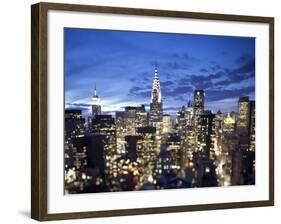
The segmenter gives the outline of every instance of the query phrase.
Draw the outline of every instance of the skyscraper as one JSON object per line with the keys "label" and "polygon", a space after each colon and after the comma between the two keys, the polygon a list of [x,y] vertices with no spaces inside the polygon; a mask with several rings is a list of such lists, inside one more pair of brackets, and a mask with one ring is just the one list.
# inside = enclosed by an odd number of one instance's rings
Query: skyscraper
{"label": "skyscraper", "polygon": [[82,116],[82,111],[78,109],[66,109],[65,112],[65,136],[66,140],[69,140],[71,138],[84,133],[84,130],[85,120]]}
{"label": "skyscraper", "polygon": [[236,130],[238,135],[241,135],[248,136],[249,132],[249,126],[250,108],[250,104],[249,97],[240,97],[238,103],[238,111],[237,124],[237,128]]}
{"label": "skyscraper", "polygon": [[93,119],[96,115],[100,115],[101,113],[101,104],[99,96],[97,95],[96,86],[95,84],[94,94],[92,98],[92,117]]}
{"label": "skyscraper", "polygon": [[223,133],[224,137],[227,136],[233,136],[235,133],[235,121],[236,123],[234,113],[229,113],[231,112],[227,113],[226,117],[224,117],[223,122]]}
{"label": "skyscraper", "polygon": [[163,117],[163,134],[171,133],[172,131],[172,123],[171,116],[168,114],[164,114]]}
{"label": "skyscraper", "polygon": [[117,111],[116,114],[116,131],[117,145],[117,149],[118,153],[124,154],[125,152],[125,137],[131,135],[135,135],[136,130],[135,121],[135,111],[130,110],[127,110],[123,111]]}
{"label": "skyscraper", "polygon": [[162,124],[163,118],[163,105],[161,92],[159,76],[158,75],[157,66],[155,66],[154,78],[153,79],[152,88],[151,99],[150,108],[149,125],[156,128],[156,148],[159,153],[162,140],[162,136],[163,122]]}
{"label": "skyscraper", "polygon": [[189,99],[185,113],[186,121],[186,125],[189,127],[193,126],[193,125],[194,109],[193,104]]}
{"label": "skyscraper", "polygon": [[158,75],[157,67],[155,65],[155,69],[154,76],[152,86],[151,100],[150,107],[150,119],[149,117],[150,124],[151,126],[155,126],[155,123],[160,122],[162,122],[163,112],[163,105],[161,92],[159,76]]}
{"label": "skyscraper", "polygon": [[172,168],[175,169],[179,170],[181,166],[182,151],[181,150],[181,138],[176,134],[172,134],[168,136],[166,143],[167,151],[169,151],[171,155],[172,159]]}
{"label": "skyscraper", "polygon": [[93,133],[104,136],[103,146],[104,154],[105,162],[104,160],[105,166],[105,176],[107,184],[111,185],[114,181],[113,175],[115,171],[114,169],[116,169],[114,162],[118,155],[116,151],[116,126],[114,118],[110,115],[96,115],[92,121],[92,127]]}
{"label": "skyscraper", "polygon": [[250,143],[250,151],[255,151],[255,101],[250,101],[250,122],[249,127]]}
{"label": "skyscraper", "polygon": [[195,90],[194,93],[194,121],[195,129],[199,123],[201,113],[202,114],[204,110],[205,95],[204,90]]}
{"label": "skyscraper", "polygon": [[199,124],[200,128],[199,141],[201,151],[209,158],[213,157],[214,149],[215,129],[215,115],[210,112],[212,111],[206,111],[200,116],[200,120]]}
{"label": "skyscraper", "polygon": [[140,164],[141,168],[143,171],[143,176],[141,180],[140,181],[140,187],[143,183],[147,182],[152,175],[154,162],[159,152],[156,149],[157,140],[156,139],[156,128],[154,127],[141,127],[137,129],[137,133],[140,137],[137,142],[137,145],[136,150],[137,156],[140,160]]}

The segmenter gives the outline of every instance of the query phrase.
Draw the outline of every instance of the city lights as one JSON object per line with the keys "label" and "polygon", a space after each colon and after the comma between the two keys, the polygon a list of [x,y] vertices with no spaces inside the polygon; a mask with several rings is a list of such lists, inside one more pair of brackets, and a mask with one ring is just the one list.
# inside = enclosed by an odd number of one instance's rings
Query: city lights
{"label": "city lights", "polygon": [[201,89],[193,91],[193,100],[186,99],[187,104],[182,106],[175,116],[163,111],[164,95],[161,90],[158,68],[155,66],[151,90],[151,101],[142,103],[149,105],[149,112],[144,105],[123,107],[123,111],[116,111],[114,115],[103,114],[102,107],[103,105],[95,85],[92,99],[91,116],[86,119],[82,116],[82,111],[74,108],[65,110],[65,194],[144,190],[221,186],[244,185],[255,184],[255,102],[250,100],[248,96],[241,96],[237,101],[237,112],[221,111],[213,112],[205,109],[206,96],[208,92]]}

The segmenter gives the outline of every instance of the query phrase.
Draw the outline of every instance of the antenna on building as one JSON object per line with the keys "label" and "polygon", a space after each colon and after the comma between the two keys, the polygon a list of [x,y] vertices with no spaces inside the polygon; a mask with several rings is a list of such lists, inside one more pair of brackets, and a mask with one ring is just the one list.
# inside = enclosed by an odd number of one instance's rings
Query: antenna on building
{"label": "antenna on building", "polygon": [[97,96],[96,85],[96,84],[95,82],[94,89],[94,96]]}

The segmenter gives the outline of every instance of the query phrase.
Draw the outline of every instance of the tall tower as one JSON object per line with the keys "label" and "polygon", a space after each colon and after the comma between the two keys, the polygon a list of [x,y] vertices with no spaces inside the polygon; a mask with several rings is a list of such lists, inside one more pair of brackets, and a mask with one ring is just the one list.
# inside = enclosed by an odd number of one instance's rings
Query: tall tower
{"label": "tall tower", "polygon": [[97,95],[96,86],[95,84],[94,93],[94,94],[92,98],[92,117],[93,119],[96,115],[100,115],[101,113],[101,104],[99,96]]}
{"label": "tall tower", "polygon": [[236,130],[238,135],[243,135],[248,136],[249,132],[250,113],[250,104],[249,97],[245,96],[247,97],[240,97],[238,103],[238,111],[237,124],[237,128]]}
{"label": "tall tower", "polygon": [[150,111],[150,118],[149,116],[150,125],[155,126],[155,123],[160,122],[162,122],[163,112],[163,105],[161,92],[159,76],[158,77],[157,65],[155,65],[154,78],[153,77],[152,90],[151,96]]}
{"label": "tall tower", "polygon": [[200,117],[204,110],[204,106],[205,96],[204,90],[195,90],[194,93],[194,121],[195,129],[199,123]]}

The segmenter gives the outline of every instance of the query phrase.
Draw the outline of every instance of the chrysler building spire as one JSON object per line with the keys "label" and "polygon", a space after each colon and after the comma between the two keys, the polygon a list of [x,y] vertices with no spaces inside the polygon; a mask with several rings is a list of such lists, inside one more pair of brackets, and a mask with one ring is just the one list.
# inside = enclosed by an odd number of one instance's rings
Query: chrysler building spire
{"label": "chrysler building spire", "polygon": [[158,103],[162,102],[162,98],[160,84],[159,75],[158,77],[157,62],[155,65],[154,76],[152,85],[151,102],[152,103],[153,101],[157,101]]}
{"label": "chrysler building spire", "polygon": [[162,97],[161,93],[160,82],[158,72],[157,65],[156,63],[155,67],[153,80],[152,85],[151,99],[150,108],[150,123],[153,127],[153,123],[162,121],[163,112]]}

